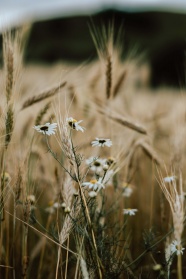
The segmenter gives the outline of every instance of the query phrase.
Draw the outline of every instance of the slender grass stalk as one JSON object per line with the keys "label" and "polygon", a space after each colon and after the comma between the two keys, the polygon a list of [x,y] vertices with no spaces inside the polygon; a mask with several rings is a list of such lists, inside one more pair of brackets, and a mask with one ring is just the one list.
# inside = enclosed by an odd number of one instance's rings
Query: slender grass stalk
{"label": "slender grass stalk", "polygon": [[[61,253],[61,247],[58,247],[58,252],[57,263],[56,268],[55,279],[59,278],[58,277],[58,273],[60,261]],[[68,249],[68,248],[67,247],[67,249]],[[67,251],[66,252],[67,254]]]}
{"label": "slender grass stalk", "polygon": [[22,269],[22,277],[25,279],[27,278],[27,271],[29,262],[28,255],[28,226],[25,225],[24,227],[23,234],[23,257],[22,266],[23,264]]}
{"label": "slender grass stalk", "polygon": [[67,275],[68,267],[69,253],[68,249],[69,247],[69,236],[67,239],[67,248],[66,255],[65,268],[65,277],[63,278],[67,279],[68,278]]}
{"label": "slender grass stalk", "polygon": [[23,227],[23,240],[22,260],[22,277],[23,279],[27,279],[27,272],[29,263],[28,250],[28,227],[27,223],[29,219],[30,211],[30,205],[28,201],[25,201],[24,208],[24,217],[25,223]]}
{"label": "slender grass stalk", "polygon": [[[82,240],[78,241],[81,242],[79,246],[78,247],[79,255],[77,259],[75,272],[74,279],[77,279],[79,266],[79,263],[82,256],[81,257],[82,253],[82,250],[84,241],[84,237],[83,235]],[[76,241],[77,243],[77,240]]]}
{"label": "slender grass stalk", "polygon": [[100,259],[98,255],[98,252],[96,242],[95,236],[92,224],[90,217],[90,216],[86,200],[83,192],[82,189],[80,182],[78,182],[79,186],[80,193],[83,203],[85,207],[85,210],[88,222],[90,229],[93,242],[93,244],[96,254],[96,258],[98,266],[99,278],[101,279],[103,278],[102,269],[103,271],[103,266]]}
{"label": "slender grass stalk", "polygon": [[[38,270],[38,274],[37,279],[41,279],[42,273],[42,267],[44,263],[44,257],[46,246],[46,242],[47,238],[44,238],[44,243],[43,243],[41,252],[40,257]],[[46,227],[46,231],[48,231],[50,225],[52,220],[52,215],[50,214],[47,221]]]}
{"label": "slender grass stalk", "polygon": [[[63,248],[63,249],[67,250],[66,246],[62,245],[58,242],[45,234],[40,231],[33,226],[28,223],[17,217],[16,218],[16,219],[25,225],[26,225],[33,230],[42,236],[43,236],[53,243],[55,244],[59,247]],[[78,253],[76,253],[72,250],[71,249],[67,249],[75,256],[78,256]],[[9,211],[5,210],[6,213],[13,217],[13,213],[12,215]]]}

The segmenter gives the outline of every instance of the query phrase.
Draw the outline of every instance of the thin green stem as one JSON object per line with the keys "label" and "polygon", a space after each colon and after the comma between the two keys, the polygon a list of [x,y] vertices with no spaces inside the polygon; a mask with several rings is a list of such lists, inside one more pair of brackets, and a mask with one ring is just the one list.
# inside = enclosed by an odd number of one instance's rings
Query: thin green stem
{"label": "thin green stem", "polygon": [[66,172],[68,173],[73,180],[75,180],[75,179],[71,174],[63,165],[59,159],[58,159],[56,155],[52,150],[49,144],[48,139],[46,133],[45,135],[45,139],[48,149],[48,150],[52,155],[54,158],[60,165],[65,171]]}

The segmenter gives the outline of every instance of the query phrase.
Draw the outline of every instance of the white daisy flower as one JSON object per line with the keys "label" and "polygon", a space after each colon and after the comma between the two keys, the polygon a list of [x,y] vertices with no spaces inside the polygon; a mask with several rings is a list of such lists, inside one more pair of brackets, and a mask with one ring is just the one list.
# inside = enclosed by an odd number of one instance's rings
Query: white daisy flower
{"label": "white daisy flower", "polygon": [[53,208],[57,208],[55,209],[62,207],[62,206],[63,205],[58,202],[54,202],[53,207]]}
{"label": "white daisy flower", "polygon": [[169,176],[164,178],[164,182],[167,183],[174,182],[176,178],[176,176]]}
{"label": "white daisy flower", "polygon": [[112,146],[112,141],[109,139],[99,138],[95,138],[97,139],[91,142],[92,146],[97,146],[102,147],[107,146],[108,147]]}
{"label": "white daisy flower", "polygon": [[177,256],[178,255],[182,254],[183,256],[183,250],[184,252],[185,248],[182,248],[182,246],[180,242],[176,240],[175,240],[170,244],[171,254],[174,254],[176,251]]}
{"label": "white daisy flower", "polygon": [[57,123],[49,124],[51,123],[47,123],[43,125],[34,126],[33,128],[37,131],[39,132],[50,136],[50,135],[55,134],[56,126],[57,128]]}
{"label": "white daisy flower", "polygon": [[46,208],[45,207],[45,211],[50,214],[54,214],[55,213],[55,209],[51,206],[50,206]]}
{"label": "white daisy flower", "polygon": [[127,208],[129,209],[124,209],[123,211],[124,215],[129,215],[130,216],[135,215],[135,213],[139,210],[135,209],[133,209]]}
{"label": "white daisy flower", "polygon": [[122,187],[121,187],[123,191],[122,194],[124,197],[130,197],[132,194],[134,190],[134,186],[128,183],[124,182],[122,185]]}
{"label": "white daisy flower", "polygon": [[55,210],[62,207],[62,206],[63,205],[58,202],[50,201],[47,208],[45,208],[45,211],[51,214],[53,214],[57,211]]}
{"label": "white daisy flower", "polygon": [[98,179],[100,180],[93,179],[89,181],[91,182],[86,182],[82,183],[82,186],[85,187],[87,186],[94,191],[98,190],[98,191],[102,189],[103,188],[104,190],[105,186],[104,187],[103,183],[101,183],[101,178]]}
{"label": "white daisy flower", "polygon": [[75,119],[71,117],[67,118],[66,119],[66,120],[71,129],[75,129],[73,130],[84,132],[85,128],[79,125],[83,120],[78,121]]}
{"label": "white daisy flower", "polygon": [[103,168],[103,165],[105,160],[99,158],[91,157],[90,158],[86,160],[87,165],[90,165],[90,169],[95,172],[101,172]]}

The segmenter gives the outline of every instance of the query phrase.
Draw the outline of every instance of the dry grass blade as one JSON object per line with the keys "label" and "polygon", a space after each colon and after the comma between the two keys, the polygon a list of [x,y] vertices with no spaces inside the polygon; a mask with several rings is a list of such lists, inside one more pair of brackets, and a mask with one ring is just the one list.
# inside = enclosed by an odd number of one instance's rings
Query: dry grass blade
{"label": "dry grass blade", "polygon": [[144,127],[129,120],[128,120],[122,116],[118,116],[114,113],[116,112],[110,111],[109,114],[104,110],[101,108],[99,108],[98,111],[100,113],[107,116],[108,117],[118,123],[122,125],[138,132],[139,133],[143,134],[147,134],[147,132],[145,128]]}
{"label": "dry grass blade", "polygon": [[142,141],[138,141],[136,144],[141,147],[148,157],[154,161],[157,165],[161,165],[162,163],[162,161],[157,154],[153,148],[146,142]]}
{"label": "dry grass blade", "polygon": [[58,93],[60,89],[64,87],[66,84],[66,82],[63,82],[58,85],[48,90],[46,90],[38,95],[36,96],[32,96],[34,97],[30,98],[23,103],[21,110],[22,110],[33,105],[34,104],[39,102],[45,99],[53,96],[57,93]]}

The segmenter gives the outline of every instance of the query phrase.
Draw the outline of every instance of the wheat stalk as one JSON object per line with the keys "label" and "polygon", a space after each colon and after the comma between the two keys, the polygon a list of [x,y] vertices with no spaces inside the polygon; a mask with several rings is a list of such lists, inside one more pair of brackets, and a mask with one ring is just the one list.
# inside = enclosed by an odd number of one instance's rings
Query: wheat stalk
{"label": "wheat stalk", "polygon": [[66,84],[66,82],[61,82],[59,85],[55,86],[50,89],[44,91],[38,95],[32,97],[26,100],[23,104],[21,108],[21,110],[22,110],[31,106],[34,104],[39,102],[45,99],[53,96],[57,93],[58,93],[60,89],[64,87]]}
{"label": "wheat stalk", "polygon": [[[182,174],[180,170],[179,171],[179,185],[177,186],[176,178],[169,182],[167,183],[166,183],[160,171],[158,170],[159,179],[159,183],[160,187],[166,198],[170,206],[173,221],[174,231],[173,230],[175,240],[177,241],[178,245],[181,245],[181,241],[182,235],[184,228],[185,209],[184,206],[184,194],[183,189]],[[178,270],[177,272],[178,274],[178,278],[181,279],[183,278],[182,273],[182,263],[181,254],[178,255],[177,266]],[[172,173],[172,177],[175,177],[174,173]]]}
{"label": "wheat stalk", "polygon": [[45,114],[46,114],[50,107],[51,103],[49,102],[48,102],[43,109],[42,108],[37,116],[36,120],[35,121],[35,125],[37,125],[41,124],[43,118]]}
{"label": "wheat stalk", "polygon": [[123,116],[122,115],[118,116],[115,112],[111,110],[111,112],[109,109],[109,114],[105,109],[101,108],[99,108],[97,109],[99,113],[105,115],[109,118],[118,123],[121,124],[121,125],[133,130],[137,131],[139,133],[143,134],[147,134],[147,130],[142,126],[133,122],[132,121],[127,119]]}
{"label": "wheat stalk", "polygon": [[136,145],[141,147],[148,157],[158,165],[161,165],[162,164],[162,160],[158,155],[156,151],[154,150],[152,146],[143,140],[141,140],[137,142]]}
{"label": "wheat stalk", "polygon": [[6,88],[6,93],[7,103],[9,102],[12,94],[14,79],[14,55],[13,50],[12,41],[10,38],[10,33],[7,34],[3,36],[4,56],[5,65],[6,77],[6,85],[5,90]]}
{"label": "wheat stalk", "polygon": [[111,56],[109,53],[106,58],[106,74],[105,72],[106,76],[106,98],[109,99],[111,98],[112,86],[112,61]]}
{"label": "wheat stalk", "polygon": [[11,140],[13,130],[14,126],[14,113],[12,107],[12,105],[9,105],[8,107],[6,119],[5,126],[6,130],[5,143],[6,150],[7,149],[9,144]]}
{"label": "wheat stalk", "polygon": [[75,190],[73,183],[74,185],[74,183],[69,175],[66,175],[63,186],[62,192],[62,196],[64,201],[66,205],[66,208],[71,208],[71,206],[73,195],[75,191],[74,188]]}
{"label": "wheat stalk", "polygon": [[68,214],[65,216],[65,220],[63,224],[63,226],[59,235],[59,241],[61,245],[67,240],[70,234],[74,227],[74,221],[72,220],[76,220],[76,219],[79,214],[81,207],[80,200],[79,196],[78,196],[73,204],[72,208],[70,212],[70,214]]}

